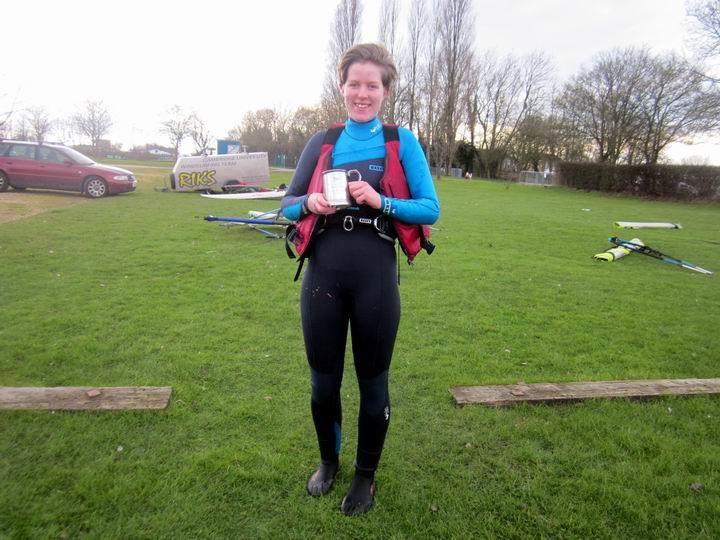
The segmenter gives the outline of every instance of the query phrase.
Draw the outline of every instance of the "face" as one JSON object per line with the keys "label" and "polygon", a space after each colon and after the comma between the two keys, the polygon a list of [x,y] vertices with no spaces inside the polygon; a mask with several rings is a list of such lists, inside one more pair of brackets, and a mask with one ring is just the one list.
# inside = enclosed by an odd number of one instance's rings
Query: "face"
{"label": "face", "polygon": [[346,81],[340,88],[349,117],[356,122],[366,122],[371,120],[378,114],[384,99],[388,94],[388,90],[383,86],[380,67],[370,62],[357,62],[350,65],[348,69]]}

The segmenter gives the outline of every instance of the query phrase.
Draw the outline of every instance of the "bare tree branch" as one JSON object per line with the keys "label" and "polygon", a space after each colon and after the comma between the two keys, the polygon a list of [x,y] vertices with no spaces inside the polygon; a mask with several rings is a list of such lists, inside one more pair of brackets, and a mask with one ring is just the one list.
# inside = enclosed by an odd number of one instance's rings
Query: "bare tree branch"
{"label": "bare tree branch", "polygon": [[688,15],[694,19],[694,25],[691,30],[691,44],[702,57],[717,56],[720,52],[720,0],[703,0],[691,2],[688,6]]}
{"label": "bare tree branch", "polygon": [[662,151],[672,142],[690,138],[695,135],[717,129],[720,125],[720,96],[716,88],[707,83],[706,78],[697,68],[675,54],[668,54],[651,58],[647,63],[646,80],[637,97],[640,107],[642,121],[640,138],[638,145],[645,163],[654,164],[659,161]]}
{"label": "bare tree branch", "polygon": [[343,52],[358,42],[360,34],[360,27],[363,9],[361,0],[340,0],[335,12],[328,49],[328,62],[321,100],[321,107],[325,114],[327,123],[339,122],[344,121],[346,114],[342,97],[339,92],[338,86],[337,67],[338,62]]}
{"label": "bare tree branch", "polygon": [[418,95],[421,52],[425,38],[425,29],[427,24],[426,5],[426,0],[413,0],[411,7],[410,15],[408,22],[407,68],[409,69],[407,98],[408,104],[408,129],[413,130],[418,114]]}
{"label": "bare tree branch", "polygon": [[599,54],[591,69],[584,69],[565,85],[558,103],[564,114],[577,128],[586,137],[593,142],[597,155],[597,161],[617,164],[630,148],[633,141],[638,139],[641,125],[640,104],[636,98],[639,90],[644,84],[649,56],[647,49],[616,49]]}
{"label": "bare tree branch", "polygon": [[[400,6],[398,0],[382,0],[380,11],[380,16],[378,37],[378,41],[383,44],[394,58],[400,47],[399,34],[399,24]],[[384,102],[382,116],[386,122],[392,123],[396,123],[396,111],[398,102],[403,90],[402,73],[399,79],[396,83],[395,87],[390,89],[390,93],[388,97]]]}
{"label": "bare tree branch", "polygon": [[547,90],[552,74],[551,63],[547,56],[538,52],[522,57],[507,56],[501,59],[488,51],[478,62],[476,81],[471,86],[472,105],[480,132],[480,139],[477,146],[482,176],[497,177],[498,171],[518,132],[529,117],[542,111],[548,101]]}
{"label": "bare tree branch", "polygon": [[189,118],[189,134],[195,145],[195,151],[197,155],[206,155],[211,142],[212,136],[204,121],[195,113],[192,113]]}
{"label": "bare tree branch", "polygon": [[439,58],[440,66],[439,74],[443,93],[443,104],[441,113],[443,156],[442,161],[448,172],[451,167],[456,145],[456,134],[460,123],[461,117],[459,104],[462,86],[465,80],[466,69],[472,58],[474,19],[471,0],[435,0],[434,16],[440,23],[438,27],[440,40]]}
{"label": "bare tree branch", "polygon": [[93,149],[97,149],[99,141],[108,133],[113,124],[110,116],[102,101],[87,101],[85,105],[85,110],[74,115],[72,121],[76,132],[81,135],[89,138]]}
{"label": "bare tree branch", "polygon": [[53,122],[51,121],[45,108],[40,106],[41,107],[32,107],[27,110],[24,116],[25,119],[29,125],[29,128],[35,141],[39,142],[43,142],[53,127]]}
{"label": "bare tree branch", "polygon": [[168,110],[168,118],[161,123],[161,132],[168,137],[174,150],[174,155],[177,159],[179,155],[179,148],[185,138],[190,134],[191,126],[191,117],[185,113],[180,106],[175,105]]}
{"label": "bare tree branch", "polygon": [[428,162],[438,164],[440,160],[440,132],[442,128],[440,121],[442,105],[440,91],[439,60],[440,38],[437,30],[438,20],[434,20],[433,31],[427,33],[428,38],[425,43],[421,73],[421,81],[422,105],[419,134],[420,141],[425,143],[425,151]]}

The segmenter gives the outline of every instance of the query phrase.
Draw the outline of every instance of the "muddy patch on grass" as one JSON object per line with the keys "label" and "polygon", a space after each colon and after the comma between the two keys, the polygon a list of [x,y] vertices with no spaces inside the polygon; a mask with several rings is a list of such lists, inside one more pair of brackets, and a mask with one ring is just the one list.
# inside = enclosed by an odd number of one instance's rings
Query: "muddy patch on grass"
{"label": "muddy patch on grass", "polygon": [[26,218],[57,208],[64,208],[87,202],[89,199],[78,193],[74,193],[43,191],[27,191],[23,192],[13,191],[0,192],[0,224]]}

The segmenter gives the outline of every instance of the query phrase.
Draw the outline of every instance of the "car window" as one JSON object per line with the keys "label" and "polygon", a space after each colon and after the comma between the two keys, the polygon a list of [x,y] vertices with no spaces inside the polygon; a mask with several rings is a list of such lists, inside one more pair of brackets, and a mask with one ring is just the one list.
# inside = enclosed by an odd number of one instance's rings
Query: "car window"
{"label": "car window", "polygon": [[10,145],[8,144],[10,143],[0,143],[0,156],[4,156]]}
{"label": "car window", "polygon": [[62,163],[66,159],[61,153],[56,150],[52,148],[44,147],[38,147],[38,160],[55,163]]}
{"label": "car window", "polygon": [[25,145],[13,144],[10,148],[7,155],[10,157],[17,157],[25,159],[34,159],[34,154],[35,146],[29,145]]}
{"label": "car window", "polygon": [[92,164],[95,162],[83,154],[71,148],[67,147],[63,147],[62,151],[65,155],[69,157],[78,164],[83,165],[87,165]]}

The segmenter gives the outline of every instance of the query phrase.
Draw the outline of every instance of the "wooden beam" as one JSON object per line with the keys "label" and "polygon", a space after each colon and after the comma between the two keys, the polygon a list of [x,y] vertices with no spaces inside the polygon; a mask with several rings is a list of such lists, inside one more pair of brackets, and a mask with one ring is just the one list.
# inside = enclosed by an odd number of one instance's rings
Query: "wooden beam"
{"label": "wooden beam", "polygon": [[670,395],[720,394],[720,378],[713,379],[677,379],[610,381],[590,382],[521,384],[478,386],[460,386],[449,389],[457,405],[480,404],[497,407],[506,406],[521,402],[540,403],[555,403],[600,398],[645,398]]}
{"label": "wooden beam", "polygon": [[27,410],[34,409],[57,410],[115,410],[138,409],[164,409],[168,404],[171,392],[171,387],[0,387],[0,409],[12,409]]}

